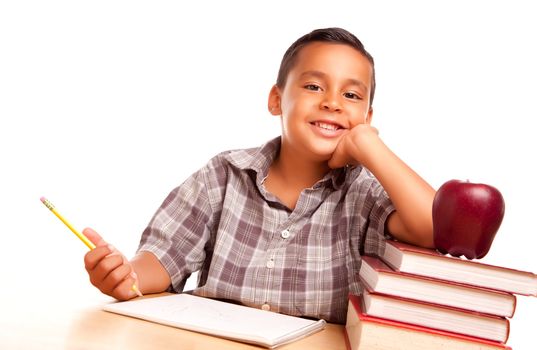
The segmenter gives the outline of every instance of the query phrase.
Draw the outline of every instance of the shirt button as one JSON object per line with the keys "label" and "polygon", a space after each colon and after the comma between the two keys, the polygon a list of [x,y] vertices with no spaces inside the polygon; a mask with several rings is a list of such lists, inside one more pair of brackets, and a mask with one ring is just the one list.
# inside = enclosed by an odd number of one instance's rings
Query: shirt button
{"label": "shirt button", "polygon": [[275,265],[273,260],[272,259],[267,261],[266,266],[267,268],[272,269]]}
{"label": "shirt button", "polygon": [[265,303],[265,305],[264,303],[261,307],[261,309],[266,311],[270,311],[270,305]]}
{"label": "shirt button", "polygon": [[289,238],[290,236],[290,231],[286,229],[281,232],[281,237],[285,239]]}

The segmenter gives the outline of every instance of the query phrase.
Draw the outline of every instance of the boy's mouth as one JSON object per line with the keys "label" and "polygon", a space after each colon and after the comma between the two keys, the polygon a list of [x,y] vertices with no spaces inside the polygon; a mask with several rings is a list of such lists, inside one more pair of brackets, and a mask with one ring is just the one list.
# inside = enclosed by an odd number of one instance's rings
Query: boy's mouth
{"label": "boy's mouth", "polygon": [[343,131],[345,129],[342,125],[335,123],[331,121],[324,120],[322,121],[314,121],[310,122],[310,125],[312,125],[316,131],[320,136],[326,137],[330,137],[330,138],[339,136]]}
{"label": "boy's mouth", "polygon": [[318,127],[323,129],[328,130],[334,131],[340,129],[340,127],[339,125],[323,122],[314,122],[313,124]]}

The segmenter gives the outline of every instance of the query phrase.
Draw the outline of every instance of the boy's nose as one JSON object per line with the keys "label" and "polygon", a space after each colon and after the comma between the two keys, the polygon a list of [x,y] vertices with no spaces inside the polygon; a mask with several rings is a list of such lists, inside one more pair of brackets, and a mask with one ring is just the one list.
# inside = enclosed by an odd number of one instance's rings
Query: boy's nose
{"label": "boy's nose", "polygon": [[325,110],[334,111],[340,111],[341,109],[341,105],[337,97],[336,96],[332,96],[326,95],[324,99],[321,102],[321,106],[320,104],[321,109]]}

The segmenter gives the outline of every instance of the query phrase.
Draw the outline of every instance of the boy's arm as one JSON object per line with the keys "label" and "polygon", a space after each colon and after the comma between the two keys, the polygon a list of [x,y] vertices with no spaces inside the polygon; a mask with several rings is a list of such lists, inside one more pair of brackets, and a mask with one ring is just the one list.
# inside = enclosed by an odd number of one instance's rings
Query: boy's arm
{"label": "boy's arm", "polygon": [[145,251],[141,251],[131,261],[134,270],[138,276],[139,280],[139,287],[142,293],[156,293],[165,292],[171,284],[171,280],[167,271],[153,253]]}
{"label": "boy's arm", "polygon": [[352,129],[349,133],[342,138],[328,165],[334,168],[347,164],[360,163],[372,172],[387,192],[396,210],[388,217],[387,226],[389,233],[399,240],[425,247],[433,247],[432,207],[435,191],[432,187],[400,159],[385,145],[379,137],[376,129],[367,124],[361,124]]}

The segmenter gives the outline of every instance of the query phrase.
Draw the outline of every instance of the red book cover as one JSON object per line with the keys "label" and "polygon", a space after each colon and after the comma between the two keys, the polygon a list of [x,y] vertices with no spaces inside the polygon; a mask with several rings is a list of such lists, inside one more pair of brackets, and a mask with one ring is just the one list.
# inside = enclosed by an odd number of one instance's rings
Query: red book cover
{"label": "red book cover", "polygon": [[[491,341],[480,338],[444,331],[416,325],[384,319],[367,315],[362,312],[362,308],[360,298],[355,295],[349,295],[349,301],[356,312],[359,318],[363,322],[377,323],[383,325],[405,329],[416,332],[420,332],[433,334],[441,336],[459,339],[465,341],[481,344],[498,348],[499,349],[506,349],[511,350],[510,347],[503,343]],[[350,344],[347,338],[346,344],[350,350]],[[346,337],[348,338],[347,332]]]}
{"label": "red book cover", "polygon": [[[500,266],[488,264],[474,260],[470,260],[443,254],[433,249],[429,249],[420,247],[397,241],[386,241],[387,247],[384,257],[380,257],[395,270],[400,268],[391,264],[386,257],[389,245],[407,255],[422,256],[442,264],[442,269],[457,271],[449,280],[461,283],[477,285],[484,287],[522,295],[537,296],[537,275],[531,272]],[[428,276],[432,271],[430,267],[428,271],[421,272],[407,271],[421,275]],[[490,275],[490,279],[485,278],[482,282],[475,279],[476,275],[481,279]],[[466,269],[470,271],[467,275],[464,271]],[[493,275],[498,277],[493,280]],[[449,277],[442,276],[445,279]]]}
{"label": "red book cover", "polygon": [[[439,310],[447,310],[453,312],[453,313],[466,314],[479,318],[494,320],[496,320],[505,324],[506,333],[502,340],[497,340],[505,343],[509,337],[510,329],[510,322],[504,317],[480,313],[472,310],[463,309],[450,306],[433,303],[391,295],[384,293],[378,293],[370,289],[370,288],[365,282],[364,284],[366,292],[374,296],[376,295],[381,297],[395,300],[405,304],[405,303],[418,305]],[[393,320],[397,322],[398,321],[389,315],[384,316],[378,315],[370,315],[373,317],[385,318]],[[457,332],[450,329],[446,331],[450,331],[456,333],[460,333],[471,336],[473,335],[462,332]],[[367,315],[368,314],[363,307],[362,312]],[[439,317],[438,315],[432,317]],[[411,324],[413,322],[407,321]],[[419,326],[419,324],[413,323],[415,324]],[[429,323],[428,326],[432,326]],[[486,338],[485,336],[480,338]]]}
{"label": "red book cover", "polygon": [[[439,292],[450,290],[452,296],[461,295],[461,298],[454,298],[453,304],[449,304],[439,296],[433,300],[429,300],[423,299],[423,295],[416,296],[408,294],[410,289],[407,289],[407,295],[400,295],[387,291],[380,291],[374,286],[367,282],[363,275],[363,265],[360,269],[360,277],[368,286],[370,290],[391,295],[405,297],[411,299],[418,300],[450,306],[505,317],[513,317],[516,306],[516,298],[513,294],[505,292],[451,281],[443,280],[427,276],[423,276],[397,271],[391,268],[378,258],[371,256],[362,256],[362,264],[367,264],[380,275],[390,275],[405,279],[404,284],[413,286],[418,285],[426,285],[437,286]],[[479,295],[483,298],[490,298],[502,303],[502,310],[494,311],[488,309],[473,309],[477,306],[463,303],[462,294],[473,295]],[[419,288],[413,289],[419,292]]]}

